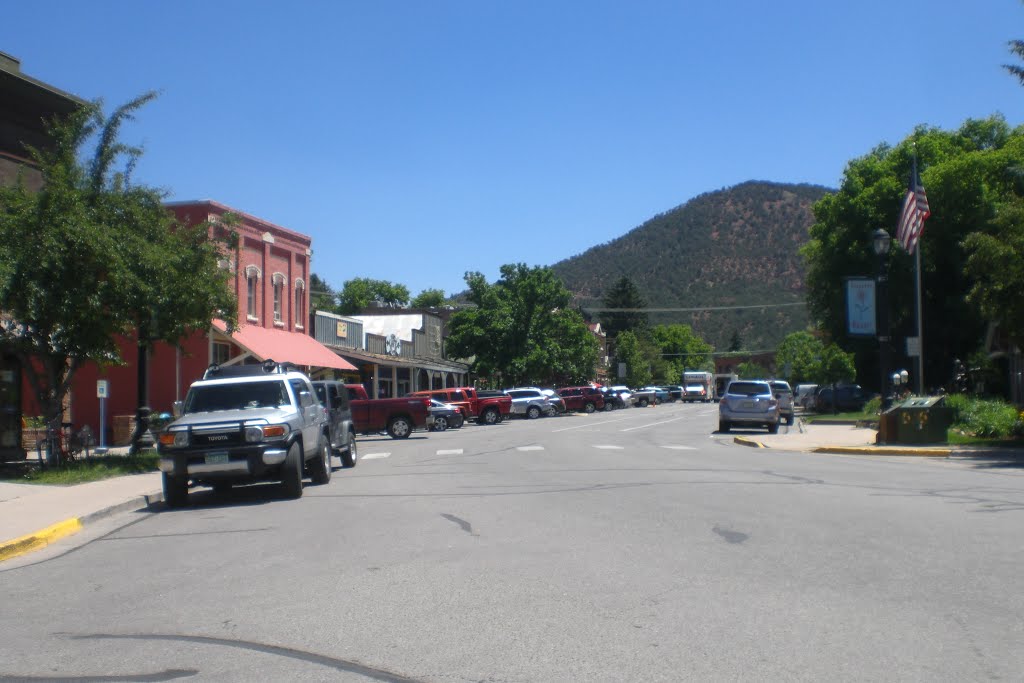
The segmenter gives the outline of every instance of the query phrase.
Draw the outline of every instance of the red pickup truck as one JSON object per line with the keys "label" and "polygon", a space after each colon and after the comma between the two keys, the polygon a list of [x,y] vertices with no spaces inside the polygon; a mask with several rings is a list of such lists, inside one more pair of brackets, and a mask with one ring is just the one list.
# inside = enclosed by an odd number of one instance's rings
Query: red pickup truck
{"label": "red pickup truck", "polygon": [[432,416],[429,410],[430,402],[429,398],[415,396],[381,399],[370,399],[363,384],[346,384],[351,408],[353,426],[358,433],[365,434],[386,431],[391,438],[402,439],[406,438],[416,429],[426,429],[432,421]]}
{"label": "red pickup truck", "polygon": [[512,407],[512,398],[502,393],[495,395],[481,396],[474,387],[454,387],[443,389],[427,390],[414,392],[409,396],[430,397],[457,406],[467,420],[474,419],[480,424],[495,424],[508,417]]}

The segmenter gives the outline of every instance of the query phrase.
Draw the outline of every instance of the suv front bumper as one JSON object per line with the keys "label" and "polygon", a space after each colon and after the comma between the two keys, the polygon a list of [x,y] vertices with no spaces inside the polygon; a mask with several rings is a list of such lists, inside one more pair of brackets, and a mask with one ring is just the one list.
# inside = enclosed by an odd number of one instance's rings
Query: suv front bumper
{"label": "suv front bumper", "polygon": [[205,476],[220,478],[257,478],[280,466],[286,460],[288,448],[275,445],[271,447],[264,445],[217,449],[188,450],[176,451],[160,449],[159,470],[175,477],[201,478]]}

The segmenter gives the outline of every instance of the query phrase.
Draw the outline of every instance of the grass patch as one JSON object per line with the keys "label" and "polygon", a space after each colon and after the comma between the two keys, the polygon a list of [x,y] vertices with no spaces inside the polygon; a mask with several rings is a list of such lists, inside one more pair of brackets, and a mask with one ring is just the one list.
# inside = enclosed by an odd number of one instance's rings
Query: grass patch
{"label": "grass patch", "polygon": [[982,437],[964,433],[955,429],[949,429],[947,436],[949,444],[958,445],[968,445],[998,448],[1019,448],[1024,447],[1024,440],[1011,438],[992,438]]}
{"label": "grass patch", "polygon": [[96,481],[113,477],[157,471],[158,457],[156,451],[151,449],[134,456],[111,455],[93,456],[88,461],[84,459],[62,466],[42,468],[36,463],[6,463],[0,466],[0,481],[46,485],[62,485],[67,486]]}
{"label": "grass patch", "polygon": [[801,419],[806,423],[811,424],[817,421],[829,421],[833,422],[837,421],[854,423],[862,420],[877,419],[877,413],[858,412],[822,413],[808,413],[801,416]]}

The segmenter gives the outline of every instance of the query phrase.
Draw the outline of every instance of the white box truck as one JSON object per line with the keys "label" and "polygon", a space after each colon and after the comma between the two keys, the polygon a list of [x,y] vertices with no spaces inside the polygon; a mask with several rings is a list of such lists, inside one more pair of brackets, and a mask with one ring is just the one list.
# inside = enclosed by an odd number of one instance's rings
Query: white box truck
{"label": "white box truck", "polygon": [[708,402],[712,400],[714,386],[712,373],[703,371],[684,371],[682,379],[682,384],[684,389],[682,399],[685,402],[691,402],[695,401],[704,402]]}

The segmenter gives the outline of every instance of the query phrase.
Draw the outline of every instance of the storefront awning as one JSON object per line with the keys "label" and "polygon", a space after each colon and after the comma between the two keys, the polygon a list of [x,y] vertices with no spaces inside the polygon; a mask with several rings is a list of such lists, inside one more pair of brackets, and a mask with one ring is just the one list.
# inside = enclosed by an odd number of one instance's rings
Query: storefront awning
{"label": "storefront awning", "polygon": [[231,334],[227,334],[226,324],[220,320],[213,320],[213,327],[258,360],[272,359],[279,362],[289,362],[299,366],[304,366],[352,371],[357,371],[356,367],[311,337],[301,333],[275,329],[270,329],[248,324],[243,324]]}

